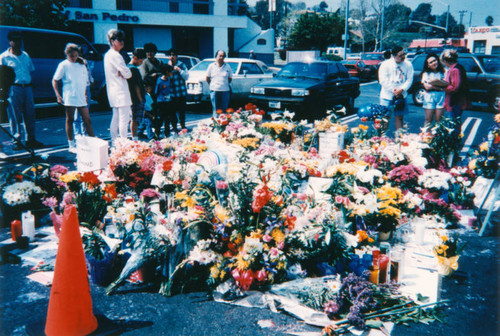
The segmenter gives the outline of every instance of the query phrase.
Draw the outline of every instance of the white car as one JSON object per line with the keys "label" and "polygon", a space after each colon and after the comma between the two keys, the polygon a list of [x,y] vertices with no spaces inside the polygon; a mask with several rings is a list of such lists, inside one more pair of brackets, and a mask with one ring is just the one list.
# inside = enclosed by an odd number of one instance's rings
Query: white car
{"label": "white car", "polygon": [[[233,73],[233,78],[231,84],[231,100],[240,100],[247,99],[250,93],[251,87],[257,84],[263,80],[272,78],[278,71],[274,68],[269,67],[264,63],[257,60],[242,58],[226,58],[225,61],[231,68]],[[210,101],[210,92],[208,83],[206,81],[206,73],[209,65],[216,60],[215,59],[204,59],[190,70],[187,82],[188,101],[195,102],[203,102]]]}

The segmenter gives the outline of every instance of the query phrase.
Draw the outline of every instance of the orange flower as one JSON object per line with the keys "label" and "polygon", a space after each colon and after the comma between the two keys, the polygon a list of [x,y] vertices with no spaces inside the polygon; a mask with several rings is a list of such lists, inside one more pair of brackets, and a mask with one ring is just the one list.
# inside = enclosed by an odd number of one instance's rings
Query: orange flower
{"label": "orange flower", "polygon": [[227,108],[226,111],[226,113],[234,113],[234,109],[232,108]]}
{"label": "orange flower", "polygon": [[222,114],[223,112],[223,110],[221,109],[217,109],[216,112],[218,114]]}
{"label": "orange flower", "polygon": [[91,172],[85,172],[80,178],[80,182],[82,183],[86,183],[92,186],[96,186],[100,184],[101,183],[97,176],[94,172],[90,171]]}

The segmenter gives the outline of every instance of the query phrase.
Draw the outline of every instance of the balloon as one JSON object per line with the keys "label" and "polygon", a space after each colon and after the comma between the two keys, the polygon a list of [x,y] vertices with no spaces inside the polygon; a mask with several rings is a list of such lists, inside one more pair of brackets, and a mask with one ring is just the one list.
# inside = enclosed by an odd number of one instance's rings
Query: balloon
{"label": "balloon", "polygon": [[200,155],[199,159],[198,159],[197,163],[201,165],[206,169],[212,168],[219,165],[223,164],[227,164],[227,159],[226,155],[219,151],[213,150],[208,150]]}
{"label": "balloon", "polygon": [[389,108],[378,104],[369,103],[361,106],[358,110],[358,117],[361,118],[367,118],[370,120],[383,117],[389,114],[390,111]]}

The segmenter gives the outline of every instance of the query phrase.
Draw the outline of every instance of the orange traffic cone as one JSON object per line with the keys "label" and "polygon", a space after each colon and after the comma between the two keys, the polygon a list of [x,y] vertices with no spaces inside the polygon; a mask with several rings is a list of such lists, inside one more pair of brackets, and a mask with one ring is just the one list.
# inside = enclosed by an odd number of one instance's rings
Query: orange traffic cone
{"label": "orange traffic cone", "polygon": [[82,241],[80,234],[78,218],[76,209],[74,205],[70,205],[65,208],[56,260],[54,277],[49,301],[45,332],[47,336],[58,335],[70,335],[75,336],[82,335],[86,335],[96,330],[98,325],[97,320],[92,311],[92,302]]}

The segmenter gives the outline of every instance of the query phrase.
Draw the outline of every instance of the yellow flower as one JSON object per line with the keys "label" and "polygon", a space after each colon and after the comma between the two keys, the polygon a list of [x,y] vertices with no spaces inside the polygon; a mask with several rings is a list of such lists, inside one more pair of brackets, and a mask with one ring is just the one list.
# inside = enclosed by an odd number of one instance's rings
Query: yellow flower
{"label": "yellow flower", "polygon": [[444,235],[443,235],[440,237],[443,242],[446,243],[448,241],[448,237]]}
{"label": "yellow flower", "polygon": [[481,143],[479,147],[480,151],[488,151],[488,143],[486,142],[482,142],[484,143]]}
{"label": "yellow flower", "polygon": [[228,217],[227,212],[227,210],[219,204],[214,207],[214,214],[217,220],[222,223],[226,221]]}
{"label": "yellow flower", "polygon": [[255,238],[259,239],[263,237],[263,233],[262,235],[261,230],[257,230],[257,231],[252,232],[251,231],[250,238]]}
{"label": "yellow flower", "polygon": [[233,242],[238,246],[239,246],[243,243],[243,239],[241,235],[242,234],[237,234],[237,235]]}
{"label": "yellow flower", "polygon": [[60,180],[65,183],[68,183],[75,180],[79,179],[80,175],[79,173],[75,172],[70,172],[61,176],[60,175]]}
{"label": "yellow flower", "polygon": [[494,118],[495,122],[500,123],[500,114],[496,114]]}
{"label": "yellow flower", "polygon": [[219,267],[221,266],[218,264],[214,264],[210,269],[210,276],[215,279],[219,277],[220,271]]}
{"label": "yellow flower", "polygon": [[477,164],[476,166],[477,159],[474,159],[470,161],[468,165],[469,169],[473,170],[477,168]]}
{"label": "yellow flower", "polygon": [[186,199],[188,197],[187,194],[188,190],[187,190],[180,192],[176,192],[175,197],[175,199],[180,200]]}
{"label": "yellow flower", "polygon": [[368,130],[369,127],[365,125],[361,124],[358,126],[362,131],[364,131]]}
{"label": "yellow flower", "polygon": [[220,273],[220,280],[224,280],[225,276],[226,276],[226,272],[223,270],[221,270]]}
{"label": "yellow flower", "polygon": [[351,133],[358,133],[359,132],[359,128],[357,127],[351,129]]}
{"label": "yellow flower", "polygon": [[271,233],[272,238],[277,242],[283,242],[285,238],[285,234],[278,228],[274,228]]}
{"label": "yellow flower", "polygon": [[233,141],[233,144],[235,144],[245,148],[251,148],[256,149],[258,146],[260,141],[261,140],[255,137],[247,137],[245,138],[240,138]]}
{"label": "yellow flower", "polygon": [[194,199],[190,197],[186,197],[184,201],[181,205],[182,207],[186,207],[191,208],[195,206],[196,205],[196,201]]}
{"label": "yellow flower", "polygon": [[249,268],[250,264],[250,261],[247,260],[247,255],[243,255],[242,253],[239,253],[236,258],[236,268],[241,271],[243,271]]}
{"label": "yellow flower", "polygon": [[285,263],[282,261],[280,261],[277,266],[277,269],[282,270],[280,269],[285,269]]}

